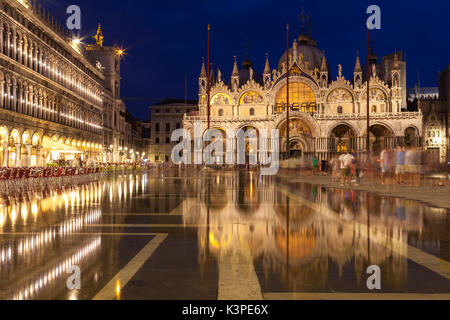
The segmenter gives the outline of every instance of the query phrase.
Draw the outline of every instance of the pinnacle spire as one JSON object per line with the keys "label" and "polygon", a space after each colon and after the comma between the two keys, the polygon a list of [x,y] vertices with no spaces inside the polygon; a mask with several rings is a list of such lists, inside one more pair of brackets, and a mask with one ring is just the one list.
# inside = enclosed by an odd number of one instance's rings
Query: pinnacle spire
{"label": "pinnacle spire", "polygon": [[354,71],[357,72],[362,72],[361,64],[360,63],[359,55],[357,52],[356,64],[355,62],[355,67]]}
{"label": "pinnacle spire", "polygon": [[211,85],[215,83],[215,79],[214,72],[212,67],[212,63],[211,65],[210,72],[210,83]]}
{"label": "pinnacle spire", "polygon": [[202,64],[200,77],[202,78],[206,78],[207,77],[206,73],[205,66],[204,58],[202,58]]}
{"label": "pinnacle spire", "polygon": [[237,65],[236,56],[234,56],[234,64],[233,69],[232,76],[238,76],[239,74],[239,73]]}
{"label": "pinnacle spire", "polygon": [[95,36],[92,37],[96,40],[96,42],[95,44],[101,47],[103,47],[103,38],[104,40],[103,33],[101,28],[101,24],[99,22],[97,32]]}
{"label": "pinnacle spire", "polygon": [[394,56],[393,59],[393,67],[395,68],[399,68],[399,59],[397,51],[395,50]]}
{"label": "pinnacle spire", "polygon": [[266,62],[264,72],[264,74],[269,74],[271,73],[269,61],[268,57],[268,53],[266,53]]}
{"label": "pinnacle spire", "polygon": [[322,72],[327,72],[328,70],[327,62],[325,56],[323,56],[322,59],[320,70]]}

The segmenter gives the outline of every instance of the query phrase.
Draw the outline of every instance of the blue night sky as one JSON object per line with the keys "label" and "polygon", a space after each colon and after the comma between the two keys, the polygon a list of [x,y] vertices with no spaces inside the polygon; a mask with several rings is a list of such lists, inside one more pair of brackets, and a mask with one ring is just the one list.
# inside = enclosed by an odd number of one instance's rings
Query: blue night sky
{"label": "blue night sky", "polygon": [[61,22],[65,24],[67,6],[74,4],[79,5],[82,11],[82,25],[81,36],[86,38],[85,42],[90,43],[89,37],[95,34],[98,22],[102,23],[105,45],[118,44],[127,49],[127,55],[122,65],[122,95],[130,112],[142,119],[148,119],[148,105],[168,97],[184,98],[186,76],[188,84],[188,99],[197,99],[197,86],[202,57],[207,57],[207,23],[212,25],[212,60],[214,71],[219,67],[225,77],[230,78],[233,62],[233,55],[237,56],[240,68],[245,56],[247,38],[249,46],[249,54],[255,69],[262,73],[265,61],[265,53],[268,52],[272,70],[276,66],[286,47],[285,27],[288,22],[291,26],[291,41],[301,33],[300,15],[302,5],[311,19],[313,37],[317,40],[319,49],[324,50],[330,65],[333,78],[337,73],[337,65],[342,64],[344,76],[351,79],[357,50],[362,61],[366,58],[366,8],[373,3],[381,7],[382,29],[371,32],[374,43],[374,51],[379,56],[402,50],[406,55],[409,88],[417,83],[418,69],[420,65],[422,86],[437,86],[437,73],[450,63],[450,1],[337,1],[233,0],[168,0],[164,1],[140,0],[126,1],[120,0],[40,0],[42,4]]}

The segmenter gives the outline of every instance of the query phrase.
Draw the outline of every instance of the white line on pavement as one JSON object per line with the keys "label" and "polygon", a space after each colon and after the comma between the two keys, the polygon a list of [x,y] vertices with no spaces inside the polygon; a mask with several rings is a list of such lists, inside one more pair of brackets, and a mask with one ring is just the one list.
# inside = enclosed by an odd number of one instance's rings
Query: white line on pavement
{"label": "white line on pavement", "polygon": [[166,238],[169,234],[158,234],[122,269],[116,274],[100,292],[96,294],[93,300],[113,300],[117,298],[117,287],[119,283],[119,288],[123,288],[131,279],[151,256],[155,252],[158,247]]}

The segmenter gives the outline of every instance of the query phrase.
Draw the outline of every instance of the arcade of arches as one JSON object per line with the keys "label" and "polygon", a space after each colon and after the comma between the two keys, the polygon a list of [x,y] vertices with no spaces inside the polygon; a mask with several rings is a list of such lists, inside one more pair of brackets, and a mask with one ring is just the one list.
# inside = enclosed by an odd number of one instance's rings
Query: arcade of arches
{"label": "arcade of arches", "polygon": [[[348,123],[341,122],[331,128],[328,137],[324,138],[319,136],[317,127],[308,119],[294,115],[289,122],[289,142],[287,140],[287,120],[282,121],[276,128],[279,130],[280,141],[279,145],[281,159],[287,156],[288,144],[289,144],[290,158],[307,158],[315,155],[321,160],[328,160],[335,154],[354,150],[353,151],[359,154],[366,152],[367,137],[366,136],[366,130],[358,133],[357,129]],[[421,145],[421,140],[417,128],[410,126],[404,130],[404,136],[396,136],[392,129],[385,125],[377,122],[370,127],[370,149],[372,153],[378,155],[385,148],[395,148],[398,146],[410,146],[417,147]],[[235,136],[233,140],[228,139],[225,127],[220,128],[216,127],[221,136],[223,142],[222,149],[214,152],[213,157],[216,163],[237,163],[237,146],[238,140]],[[256,132],[256,137],[259,137],[260,130],[255,126],[250,123],[241,127],[245,134],[245,161],[250,164],[258,161],[260,155],[258,154],[260,146],[258,141],[252,141],[248,135],[252,131]],[[234,153],[230,155],[227,149],[227,143],[234,143]],[[203,147],[205,148],[211,143],[204,141]],[[213,137],[210,141],[214,142],[216,138]],[[197,156],[202,157],[202,153]]]}
{"label": "arcade of arches", "polygon": [[74,160],[88,161],[86,160],[100,161],[103,147],[101,144],[69,137],[54,135],[43,134],[42,132],[13,128],[11,129],[5,126],[0,126],[0,165],[4,167],[24,167],[43,166],[63,160],[67,162]]}

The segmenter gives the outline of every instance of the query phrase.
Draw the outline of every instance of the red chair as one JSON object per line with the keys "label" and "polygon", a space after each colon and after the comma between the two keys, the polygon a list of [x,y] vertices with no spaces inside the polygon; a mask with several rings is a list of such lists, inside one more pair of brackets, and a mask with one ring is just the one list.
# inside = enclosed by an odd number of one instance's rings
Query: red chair
{"label": "red chair", "polygon": [[9,168],[9,178],[10,180],[14,180],[16,178],[18,169],[16,168]]}
{"label": "red chair", "polygon": [[9,178],[9,169],[7,168],[2,168],[0,172],[0,180],[5,181],[3,180],[8,180]]}

